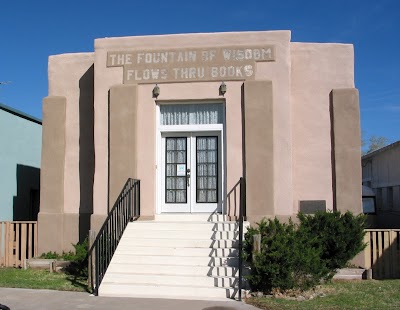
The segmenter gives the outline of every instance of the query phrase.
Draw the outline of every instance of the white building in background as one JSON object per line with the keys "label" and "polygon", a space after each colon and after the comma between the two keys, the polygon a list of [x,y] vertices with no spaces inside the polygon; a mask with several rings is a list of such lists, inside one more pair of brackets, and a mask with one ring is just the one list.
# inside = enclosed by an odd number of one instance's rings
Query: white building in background
{"label": "white building in background", "polygon": [[370,188],[374,191],[376,199],[375,215],[371,215],[373,226],[379,228],[400,228],[400,140],[387,146],[365,155],[362,158],[362,185]]}

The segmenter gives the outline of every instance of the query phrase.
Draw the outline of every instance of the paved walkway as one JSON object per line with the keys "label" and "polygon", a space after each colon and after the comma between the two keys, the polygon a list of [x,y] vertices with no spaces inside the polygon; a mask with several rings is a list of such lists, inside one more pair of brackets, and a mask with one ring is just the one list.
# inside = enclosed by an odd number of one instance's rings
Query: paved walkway
{"label": "paved walkway", "polygon": [[90,309],[103,310],[116,309],[121,310],[125,309],[146,310],[164,310],[168,309],[175,310],[255,310],[258,309],[244,303],[230,300],[224,301],[200,301],[184,300],[162,299],[123,298],[97,297],[91,296],[87,293],[54,291],[50,290],[36,290],[24,289],[0,288],[0,304],[6,305],[12,310],[24,310],[29,309],[46,310],[69,309]]}

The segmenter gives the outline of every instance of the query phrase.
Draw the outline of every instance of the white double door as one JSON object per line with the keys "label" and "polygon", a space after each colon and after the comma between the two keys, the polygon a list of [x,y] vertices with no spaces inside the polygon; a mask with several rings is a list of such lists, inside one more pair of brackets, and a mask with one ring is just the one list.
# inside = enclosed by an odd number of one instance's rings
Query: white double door
{"label": "white double door", "polygon": [[221,132],[180,132],[178,133],[163,133],[161,136],[161,166],[162,171],[161,176],[161,186],[162,190],[161,201],[161,211],[163,212],[221,212],[222,190],[222,173]]}

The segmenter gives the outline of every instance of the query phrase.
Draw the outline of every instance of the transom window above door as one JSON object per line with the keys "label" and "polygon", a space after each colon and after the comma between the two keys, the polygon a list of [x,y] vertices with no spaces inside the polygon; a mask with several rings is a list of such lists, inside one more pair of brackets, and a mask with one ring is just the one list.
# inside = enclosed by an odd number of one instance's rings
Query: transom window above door
{"label": "transom window above door", "polygon": [[223,115],[224,111],[222,103],[211,103],[207,104],[164,104],[160,105],[160,125],[195,125],[218,124],[223,124]]}

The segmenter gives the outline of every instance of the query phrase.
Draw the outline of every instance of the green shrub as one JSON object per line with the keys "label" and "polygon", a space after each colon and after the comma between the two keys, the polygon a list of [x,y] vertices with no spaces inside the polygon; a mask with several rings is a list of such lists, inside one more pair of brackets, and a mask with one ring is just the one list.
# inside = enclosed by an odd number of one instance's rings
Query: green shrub
{"label": "green shrub", "polygon": [[[323,280],[331,279],[336,269],[344,267],[348,261],[364,248],[363,240],[365,216],[354,216],[349,212],[342,215],[338,212],[322,212],[314,215],[308,215],[298,214],[299,224],[294,224],[291,219],[288,223],[282,223],[275,219],[263,220],[255,227],[250,227],[245,235],[244,246],[244,259],[251,269],[251,273],[247,278],[252,290],[268,293],[275,289],[283,290],[296,289],[306,290],[314,286]],[[261,251],[253,256],[252,250],[253,244],[253,237],[256,233],[261,235]]]}
{"label": "green shrub", "polygon": [[83,277],[87,277],[88,275],[88,239],[86,238],[82,243],[74,244],[75,253],[70,252],[68,256],[70,262],[71,260],[71,264],[67,267],[66,271],[70,274],[76,276]]}
{"label": "green shrub", "polygon": [[55,252],[49,251],[51,252],[44,253],[43,252],[39,258],[44,259],[60,259],[62,256],[59,254]]}
{"label": "green shrub", "polygon": [[299,231],[311,237],[315,236],[312,243],[312,247],[317,247],[321,249],[321,259],[331,272],[332,277],[335,270],[345,267],[349,261],[365,248],[366,244],[362,241],[365,235],[366,217],[362,214],[355,216],[350,212],[342,214],[339,212],[318,212],[314,215],[297,214],[300,221]]}
{"label": "green shrub", "polygon": [[[288,224],[281,223],[276,219],[273,220],[261,221],[256,229],[252,228],[246,233],[244,247],[245,259],[251,266],[251,275],[247,277],[249,283],[252,289],[258,291],[269,292],[274,288],[278,288],[282,290],[297,288],[307,289],[317,284],[326,271],[325,267],[320,260],[320,249],[312,247],[309,243],[307,236],[300,234],[295,224],[290,220]],[[253,258],[251,253],[253,238],[253,234],[261,234],[261,251]]]}
{"label": "green shrub", "polygon": [[66,268],[66,273],[74,276],[83,277],[87,277],[88,273],[87,266],[88,268],[88,239],[86,238],[82,243],[72,244],[74,248],[74,251],[64,252],[61,255],[55,252],[51,252],[43,253],[40,258],[49,259],[53,259],[69,261],[72,263]]}

